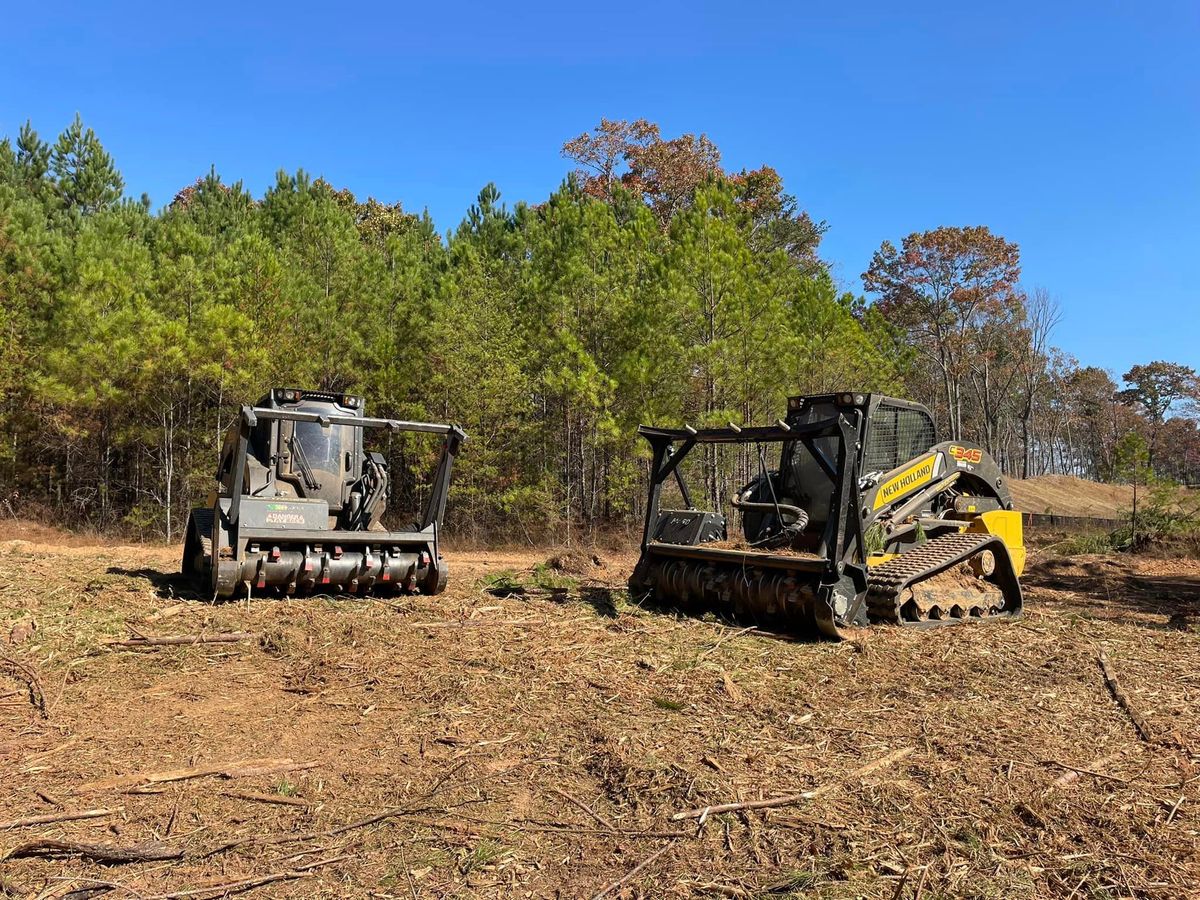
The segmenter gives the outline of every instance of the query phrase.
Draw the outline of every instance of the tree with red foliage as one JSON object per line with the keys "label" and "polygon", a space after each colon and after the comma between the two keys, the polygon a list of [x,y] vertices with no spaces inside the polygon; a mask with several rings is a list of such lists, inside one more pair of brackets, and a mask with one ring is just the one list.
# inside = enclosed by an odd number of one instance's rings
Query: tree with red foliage
{"label": "tree with red foliage", "polygon": [[992,233],[986,226],[943,227],[907,235],[898,250],[890,241],[884,241],[862,277],[866,291],[880,295],[878,305],[884,317],[906,332],[912,344],[935,369],[945,405],[946,424],[952,434],[960,434],[963,423],[963,387],[970,374],[972,337],[985,326],[1011,316],[1012,307],[1023,299],[1018,289],[1020,270],[1018,245]]}
{"label": "tree with red foliage", "polygon": [[705,135],[685,134],[673,139],[663,139],[659,126],[644,119],[631,121],[602,119],[597,127],[563,144],[562,154],[580,165],[574,174],[579,187],[587,194],[608,201],[618,186],[634,195],[653,211],[664,230],[678,213],[691,207],[698,188],[714,180],[725,180],[734,187],[739,202],[750,212],[751,232],[756,248],[767,252],[782,248],[798,266],[814,270],[821,266],[815,252],[826,227],[799,209],[795,198],[784,192],[782,177],[770,166],[729,174],[722,168],[720,149]]}

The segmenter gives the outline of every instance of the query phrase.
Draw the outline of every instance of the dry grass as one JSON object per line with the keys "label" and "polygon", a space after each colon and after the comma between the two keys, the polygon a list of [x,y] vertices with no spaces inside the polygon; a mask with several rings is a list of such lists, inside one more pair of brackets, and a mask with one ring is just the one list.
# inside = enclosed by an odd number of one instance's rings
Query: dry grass
{"label": "dry grass", "polygon": [[[788,640],[729,623],[631,607],[619,587],[633,559],[606,554],[602,565],[539,566],[550,553],[457,553],[447,595],[378,601],[313,599],[213,606],[176,596],[174,548],[77,546],[0,544],[0,636],[31,615],[38,629],[8,652],[37,667],[45,687],[50,718],[36,716],[20,683],[0,676],[0,821],[68,810],[115,808],[113,815],[0,832],[0,855],[35,839],[130,847],[155,842],[184,851],[184,859],[104,865],[78,857],[13,859],[0,864],[0,881],[19,895],[146,897],[234,882],[271,897],[589,897],[658,855],[608,897],[1098,898],[1188,896],[1200,879],[1200,565],[1177,561],[1125,565],[1102,558],[1041,562],[1029,580],[1028,615],[1022,622],[925,631],[873,630],[840,645]],[[194,778],[131,789],[85,789],[103,778],[269,757],[316,765],[272,775]],[[766,798],[841,782],[842,788],[804,804],[677,822],[672,813],[707,804]],[[256,641],[115,652],[103,644],[133,631],[148,635],[252,630]],[[1146,745],[1107,690],[1096,662],[1101,649],[1160,739]],[[888,769],[847,781],[851,770],[906,746],[915,752]],[[1098,771],[1059,785],[1070,767]]]}
{"label": "dry grass", "polygon": [[[1066,475],[1047,475],[1023,480],[1014,478],[1009,481],[1016,508],[1024,512],[1080,517],[1091,517],[1113,519],[1127,515],[1132,504],[1133,488],[1128,485],[1101,483]],[[1195,492],[1182,488],[1180,492],[1181,503],[1194,502]],[[1143,487],[1142,495],[1144,503],[1147,492]]]}
{"label": "dry grass", "polygon": [[1025,512],[1087,517],[1116,518],[1130,507],[1133,492],[1131,486],[1101,483],[1064,475],[1048,475],[1024,480],[1013,478],[1009,482],[1016,508]]}

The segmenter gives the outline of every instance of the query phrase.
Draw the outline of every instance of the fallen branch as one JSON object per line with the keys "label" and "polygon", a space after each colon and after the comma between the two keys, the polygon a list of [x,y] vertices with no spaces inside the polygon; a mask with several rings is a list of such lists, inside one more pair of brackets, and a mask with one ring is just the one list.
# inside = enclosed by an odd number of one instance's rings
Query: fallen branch
{"label": "fallen branch", "polygon": [[352,830],[363,828],[393,818],[401,817],[415,812],[405,808],[392,808],[373,815],[317,833],[321,836],[336,836]]}
{"label": "fallen branch", "polygon": [[87,783],[78,788],[82,792],[109,790],[129,790],[153,785],[214,776],[226,778],[249,777],[268,774],[274,774],[314,768],[319,764],[315,762],[297,762],[289,758],[262,758],[243,760],[197,768],[124,775]]}
{"label": "fallen branch", "polygon": [[[600,834],[647,838],[680,838],[693,836],[694,832],[681,830],[661,830],[657,831],[615,827],[597,828],[586,827],[572,823],[524,818],[501,820],[482,819],[464,816],[459,816],[462,821],[520,831],[547,832],[570,832],[578,834]],[[421,823],[437,826],[444,824],[431,820],[417,820],[413,817],[406,817]]]}
{"label": "fallen branch", "polygon": [[698,659],[702,659],[714,652],[728,639],[738,637],[753,631],[757,630],[757,626],[749,626],[733,633],[727,632],[719,637],[714,644],[699,655]]}
{"label": "fallen branch", "polygon": [[181,635],[153,637],[139,635],[123,640],[109,641],[104,644],[108,647],[127,649],[138,649],[150,647],[169,646],[186,646],[198,644],[217,643],[232,643],[250,639],[256,637],[255,633],[249,632],[226,632],[228,633]]}
{"label": "fallen branch", "polygon": [[1062,768],[1078,775],[1083,774],[1089,775],[1101,779],[1108,780],[1124,784],[1128,784],[1128,779],[1108,774],[1089,768],[1076,767],[1056,760],[1047,760],[1047,763]]}
{"label": "fallen branch", "polygon": [[619,888],[636,876],[675,845],[676,841],[671,841],[645,859],[621,878],[609,884],[593,896],[592,900],[599,900],[611,892]]}
{"label": "fallen branch", "polygon": [[55,858],[71,856],[79,856],[101,863],[122,863],[176,860],[183,858],[185,850],[154,842],[127,847],[81,843],[48,839],[41,839],[20,845],[6,854],[3,860],[34,857]]}
{"label": "fallen branch", "polygon": [[[209,849],[200,854],[199,858],[207,858],[243,846],[251,845],[270,846],[304,841],[325,837],[333,836],[381,822],[388,819],[435,811],[432,807],[414,806],[407,807],[394,807],[352,822],[323,831],[295,832],[264,836],[260,835],[229,841]],[[465,760],[438,779],[430,790],[423,797],[419,798],[418,803],[427,803],[450,777],[466,765]]]}
{"label": "fallen branch", "polygon": [[51,876],[51,881],[64,883],[60,887],[47,890],[37,896],[36,900],[50,899],[59,900],[86,900],[114,891],[118,891],[137,900],[145,900],[144,896],[126,884],[77,875],[68,876]]}
{"label": "fallen branch", "polygon": [[611,821],[602,816],[586,804],[566,792],[556,788],[549,789],[555,794],[563,798],[585,812],[599,823],[611,831],[616,831],[617,829]]}
{"label": "fallen branch", "polygon": [[257,835],[233,840],[217,845],[198,854],[198,858],[205,859],[244,846],[275,846],[334,836],[394,818],[414,816],[420,813],[434,811],[428,808],[422,809],[391,808],[371,816],[325,830],[315,830],[303,832],[292,832],[269,835]]}
{"label": "fallen branch", "polygon": [[769,799],[721,804],[675,813],[671,818],[675,821],[688,818],[698,818],[705,819],[712,814],[747,809],[771,808],[801,803],[827,794],[840,787],[846,781],[864,777],[901,760],[913,753],[915,748],[907,747],[895,751],[850,773],[845,779],[825,784],[810,791]]}
{"label": "fallen branch", "polygon": [[446,782],[466,766],[468,761],[464,759],[447,771],[441,774],[426,794],[421,800],[425,801],[432,799]]}
{"label": "fallen branch", "polygon": [[115,810],[107,809],[93,809],[81,811],[54,813],[4,821],[0,821],[0,831],[54,823],[103,817],[112,814]]}
{"label": "fallen branch", "polygon": [[281,795],[276,795],[247,792],[229,792],[224,795],[231,798],[263,803],[299,807],[309,807],[313,805],[310,801],[300,798]]}
{"label": "fallen branch", "polygon": [[285,871],[262,876],[237,880],[150,896],[145,900],[178,900],[208,896],[217,897],[238,893],[281,881],[308,877],[314,869],[350,859],[350,855],[344,854],[316,861]]}
{"label": "fallen branch", "polygon": [[49,718],[44,690],[40,677],[36,668],[11,655],[6,651],[0,648],[0,673],[5,673],[25,683],[27,689],[29,701],[43,719]]}
{"label": "fallen branch", "polygon": [[[1068,771],[1054,781],[1048,790],[1066,787],[1077,781],[1081,774],[1099,774],[1094,771],[1119,761],[1128,750],[1123,750],[1097,759],[1089,763],[1086,769],[1064,766]],[[1140,752],[1140,747],[1133,747],[1135,751]]]}
{"label": "fallen branch", "polygon": [[1141,738],[1148,743],[1154,743],[1154,735],[1145,719],[1126,694],[1111,667],[1104,651],[1100,651],[1098,661],[1107,686],[1117,703],[1127,714]]}
{"label": "fallen branch", "polygon": [[1168,825],[1172,822],[1185,799],[1185,795],[1181,795],[1171,808],[1164,824]]}
{"label": "fallen branch", "polygon": [[57,754],[73,746],[78,743],[78,737],[72,737],[50,749],[37,752],[25,758],[20,764],[26,773],[33,771],[36,766],[52,756]]}

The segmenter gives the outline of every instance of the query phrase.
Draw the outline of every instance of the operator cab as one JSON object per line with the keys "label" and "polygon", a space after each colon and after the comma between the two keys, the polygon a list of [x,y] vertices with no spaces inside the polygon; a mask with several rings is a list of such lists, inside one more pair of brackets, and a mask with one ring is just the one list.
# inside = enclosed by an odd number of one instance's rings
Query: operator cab
{"label": "operator cab", "polygon": [[[741,500],[778,505],[782,523],[774,510],[748,509],[743,513],[743,528],[748,542],[761,541],[786,530],[791,532],[790,543],[795,549],[821,553],[836,485],[828,472],[837,472],[837,436],[811,438],[811,448],[800,440],[785,441],[781,450],[779,470],[768,479],[761,476],[740,492]],[[927,451],[938,442],[932,416],[921,404],[876,394],[846,392],[790,397],[786,422],[791,427],[813,424],[843,415],[858,428],[856,457],[859,478],[885,473]],[[803,510],[807,517],[799,515],[788,508]]]}
{"label": "operator cab", "polygon": [[[251,496],[324,500],[328,505],[331,528],[344,526],[342,519],[355,516],[363,503],[364,494],[373,486],[385,464],[380,454],[364,454],[362,429],[350,425],[332,424],[324,425],[320,422],[260,418],[250,432],[242,492]],[[308,413],[320,416],[364,417],[364,403],[361,397],[333,392],[275,388],[261,398],[255,407]],[[233,484],[232,464],[236,453],[239,427],[236,422],[226,434],[216,477],[223,496],[228,496]],[[383,512],[380,502],[373,521]],[[373,485],[361,484],[369,477]]]}

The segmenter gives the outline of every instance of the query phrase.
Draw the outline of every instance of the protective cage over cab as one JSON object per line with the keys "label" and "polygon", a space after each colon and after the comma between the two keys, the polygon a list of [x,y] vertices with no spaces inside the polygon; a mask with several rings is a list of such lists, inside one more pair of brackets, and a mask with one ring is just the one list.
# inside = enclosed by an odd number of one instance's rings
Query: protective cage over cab
{"label": "protective cage over cab", "polygon": [[[217,488],[206,507],[191,511],[181,568],[221,599],[258,590],[285,593],[401,591],[437,594],[445,588],[448,572],[438,544],[453,463],[466,435],[458,426],[365,417],[363,398],[334,392],[275,388],[252,407],[244,407],[226,435],[216,474]],[[441,448],[425,507],[419,518],[400,531],[387,531],[382,522],[391,480],[386,457],[364,448],[364,428],[442,435]]]}

